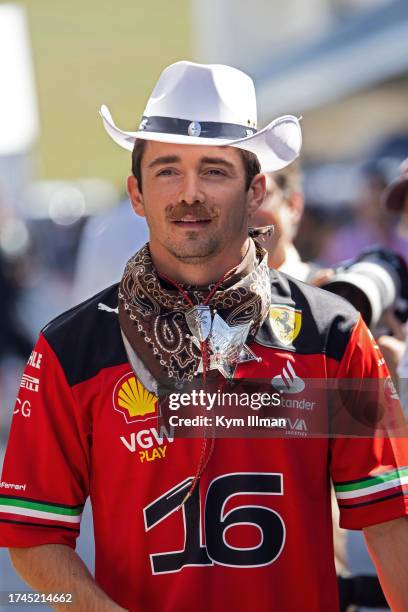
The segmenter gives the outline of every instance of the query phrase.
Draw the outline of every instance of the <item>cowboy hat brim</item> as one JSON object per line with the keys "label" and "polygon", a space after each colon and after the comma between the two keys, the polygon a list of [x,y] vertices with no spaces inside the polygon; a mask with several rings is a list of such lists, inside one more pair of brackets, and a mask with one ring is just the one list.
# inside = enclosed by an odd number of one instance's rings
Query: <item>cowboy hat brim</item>
{"label": "cowboy hat brim", "polygon": [[232,146],[252,152],[258,157],[263,172],[278,171],[291,163],[298,157],[302,144],[302,138],[299,120],[291,115],[282,116],[274,120],[261,130],[252,135],[239,139],[209,138],[170,133],[154,132],[141,130],[134,132],[123,131],[116,126],[107,107],[103,105],[99,111],[105,128],[110,137],[123,148],[132,151],[136,140],[140,139],[179,144],[184,144],[208,146]]}

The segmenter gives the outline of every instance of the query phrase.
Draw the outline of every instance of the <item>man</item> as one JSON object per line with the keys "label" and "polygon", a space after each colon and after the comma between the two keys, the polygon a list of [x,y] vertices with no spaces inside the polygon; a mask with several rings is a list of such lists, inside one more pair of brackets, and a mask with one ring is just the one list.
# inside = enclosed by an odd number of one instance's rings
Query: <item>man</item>
{"label": "man", "polygon": [[304,207],[304,200],[301,183],[301,175],[298,160],[278,172],[266,175],[266,197],[264,202],[253,214],[250,219],[250,223],[255,226],[264,226],[273,225],[273,232],[268,236],[262,239],[262,245],[268,250],[268,264],[270,268],[278,269],[305,282],[311,274],[310,264],[303,262],[293,242],[296,236],[303,213]]}
{"label": "man", "polygon": [[[223,389],[226,378],[267,379],[270,389],[281,381],[289,394],[307,378],[384,377],[388,376],[356,311],[336,297],[273,273],[271,283],[264,251],[247,237],[248,217],[262,202],[266,188],[259,161],[266,170],[277,170],[294,160],[300,149],[300,130],[296,117],[281,117],[256,133],[256,107],[252,81],[246,74],[226,66],[179,62],[165,69],[156,85],[137,133],[119,131],[106,108],[101,109],[105,127],[114,140],[133,152],[128,190],[135,212],[147,218],[150,240],[128,263],[121,281],[55,320],[44,329],[24,375],[19,399],[32,402],[32,420],[14,418],[3,475],[1,544],[10,547],[14,566],[29,584],[43,591],[71,592],[78,610],[287,610],[337,610],[337,588],[333,561],[328,474],[335,480],[344,527],[363,528],[394,610],[404,610],[408,601],[405,556],[408,542],[403,478],[398,466],[408,465],[405,446],[393,439],[291,438],[253,439],[251,428],[241,438],[215,438],[203,429],[198,438],[176,438],[158,424],[155,391],[163,384],[182,391],[186,383],[215,381]],[[96,549],[95,582],[73,551],[86,496],[92,496]],[[274,326],[270,313],[277,310],[289,320],[284,334]]]}

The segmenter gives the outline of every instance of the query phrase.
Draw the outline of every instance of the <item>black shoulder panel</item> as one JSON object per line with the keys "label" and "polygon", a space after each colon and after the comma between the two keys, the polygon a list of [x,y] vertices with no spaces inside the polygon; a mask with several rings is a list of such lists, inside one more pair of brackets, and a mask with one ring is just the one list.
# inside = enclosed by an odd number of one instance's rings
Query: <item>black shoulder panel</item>
{"label": "black shoulder panel", "polygon": [[93,377],[103,368],[122,364],[127,361],[127,357],[122,340],[117,313],[118,299],[118,285],[115,284],[82,303],[60,315],[43,328],[42,333],[58,357],[66,376],[68,383],[72,386]]}
{"label": "black shoulder panel", "polygon": [[351,304],[342,298],[322,289],[314,287],[275,270],[271,271],[272,308],[287,307],[299,311],[297,316],[300,317],[300,330],[290,345],[281,341],[278,327],[281,321],[271,321],[271,317],[267,318],[256,336],[255,341],[262,345],[307,354],[315,354],[324,353],[328,356],[337,360],[341,360],[354,327],[360,315]]}

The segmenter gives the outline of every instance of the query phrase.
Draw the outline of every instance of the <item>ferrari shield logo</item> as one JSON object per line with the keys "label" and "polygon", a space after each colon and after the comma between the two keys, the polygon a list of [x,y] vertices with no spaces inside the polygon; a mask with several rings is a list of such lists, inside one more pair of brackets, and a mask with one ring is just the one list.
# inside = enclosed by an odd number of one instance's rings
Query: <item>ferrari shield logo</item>
{"label": "ferrari shield logo", "polygon": [[272,305],[270,309],[270,322],[274,333],[281,343],[288,346],[296,339],[300,331],[302,323],[302,311],[289,306],[281,305]]}

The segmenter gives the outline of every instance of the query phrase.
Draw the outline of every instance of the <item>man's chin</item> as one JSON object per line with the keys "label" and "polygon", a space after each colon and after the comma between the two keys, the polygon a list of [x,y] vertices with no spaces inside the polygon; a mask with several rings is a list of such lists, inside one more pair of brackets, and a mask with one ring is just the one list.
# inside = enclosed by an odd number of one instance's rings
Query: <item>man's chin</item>
{"label": "man's chin", "polygon": [[174,256],[181,262],[192,265],[196,265],[203,264],[209,261],[214,257],[215,253],[213,252],[201,252],[199,253],[173,253]]}
{"label": "man's chin", "polygon": [[192,265],[199,266],[207,264],[212,259],[211,255],[206,256],[202,256],[192,255],[193,256],[188,256],[180,257],[176,258],[182,263],[188,265]]}
{"label": "man's chin", "polygon": [[208,261],[218,253],[218,243],[213,242],[209,244],[206,244],[174,245],[168,249],[173,256],[181,262],[192,265],[197,264],[202,264]]}

